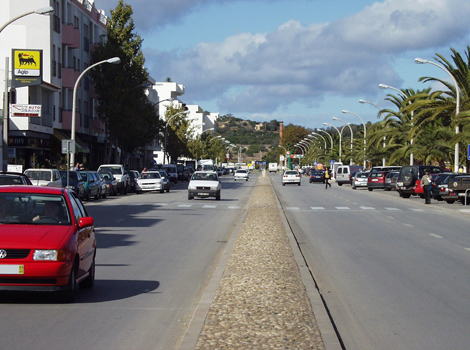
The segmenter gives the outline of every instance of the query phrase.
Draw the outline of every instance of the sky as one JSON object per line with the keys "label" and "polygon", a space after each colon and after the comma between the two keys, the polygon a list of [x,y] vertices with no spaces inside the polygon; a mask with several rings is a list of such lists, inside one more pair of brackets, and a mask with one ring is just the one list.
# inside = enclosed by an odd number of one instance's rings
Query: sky
{"label": "sky", "polygon": [[[465,57],[470,41],[470,0],[205,0],[127,0],[134,13],[135,32],[143,38],[143,51],[146,61],[145,65],[151,77],[158,81],[169,79],[185,86],[185,94],[179,99],[190,105],[198,105],[205,111],[261,122],[275,120],[311,128],[324,128],[323,122],[340,127],[345,123],[362,124],[356,114],[364,121],[377,122],[377,109],[371,104],[359,103],[360,99],[369,101],[381,108],[395,108],[386,100],[387,94],[398,94],[390,89],[379,89],[378,84],[384,84],[400,89],[422,90],[430,86],[417,80],[421,77],[430,76],[451,81],[445,72],[430,64],[417,65],[413,60],[417,57],[433,60],[440,54],[451,61],[452,48]],[[110,15],[110,10],[116,7],[118,0],[95,0],[95,6]],[[344,121],[333,121],[333,116]],[[354,113],[342,113],[344,109]],[[436,84],[435,89],[444,89]]]}

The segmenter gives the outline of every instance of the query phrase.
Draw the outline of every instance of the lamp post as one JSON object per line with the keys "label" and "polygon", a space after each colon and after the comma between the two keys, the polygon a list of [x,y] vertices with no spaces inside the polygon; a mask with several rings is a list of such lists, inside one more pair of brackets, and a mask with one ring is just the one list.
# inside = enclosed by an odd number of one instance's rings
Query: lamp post
{"label": "lamp post", "polygon": [[345,126],[348,126],[350,130],[351,135],[350,150],[351,152],[350,165],[352,165],[352,159],[353,141],[353,132],[351,127],[350,124],[343,120],[339,118],[335,117],[334,117],[331,119],[341,121],[346,124],[341,131],[341,135]]}
{"label": "lamp post", "polygon": [[[407,97],[407,95],[402,91],[394,87],[384,84],[379,84],[379,87],[383,89],[391,89],[399,93],[405,100]],[[413,165],[414,161],[413,157],[413,153],[410,153],[410,165]],[[411,137],[410,141],[410,145],[413,145],[413,140]],[[413,118],[413,111],[411,111],[411,121]],[[410,103],[411,105],[411,100]],[[413,125],[412,123],[411,125]]]}
{"label": "lamp post", "polygon": [[[9,84],[9,57],[5,57],[5,90],[4,97],[3,120],[3,132],[2,155],[2,170],[6,173],[8,166],[8,144],[9,110],[8,92]],[[22,14],[10,20],[3,25],[0,29],[0,33],[10,24],[23,17],[33,14],[48,15],[54,12],[54,8],[50,6],[42,8]]]}
{"label": "lamp post", "polygon": [[[366,103],[371,105],[378,109],[380,112],[380,108],[375,104],[371,102],[366,100],[361,99],[360,98],[359,103]],[[386,142],[385,144],[386,138],[384,135],[383,140],[383,148],[387,147],[386,146]],[[383,166],[386,166],[385,152],[384,151],[383,162]]]}
{"label": "lamp post", "polygon": [[363,125],[364,129],[364,161],[363,166],[365,170],[366,166],[366,126],[362,118],[358,115],[352,112],[346,110],[342,110],[342,113],[347,113],[352,114],[359,118],[361,121]]}
{"label": "lamp post", "polygon": [[314,132],[311,133],[311,134],[306,137],[314,137],[318,136],[322,138],[324,140],[324,144],[325,154],[326,154],[327,145],[326,140],[322,135]]}
{"label": "lamp post", "polygon": [[[460,111],[460,93],[458,83],[457,81],[450,71],[443,66],[431,61],[425,59],[419,58],[415,58],[415,62],[418,64],[422,64],[427,63],[431,64],[445,71],[451,78],[455,87],[456,91],[456,105],[455,118],[456,122],[455,131],[455,135],[459,134],[459,127],[457,123],[457,118]],[[455,145],[454,164],[454,171],[457,172],[459,171],[459,144],[457,141]]]}
{"label": "lamp post", "polygon": [[341,164],[341,149],[342,137],[341,133],[338,128],[333,125],[329,123],[323,123],[323,125],[328,126],[330,126],[334,128],[338,132],[339,136],[339,161]]}
{"label": "lamp post", "polygon": [[334,146],[333,143],[333,139],[331,135],[329,133],[322,129],[314,129],[317,131],[322,132],[328,135],[330,139],[331,143],[331,148],[332,150]]}
{"label": "lamp post", "polygon": [[189,111],[182,111],[184,112],[180,112],[170,117],[167,121],[165,127],[164,148],[164,152],[163,163],[164,165],[166,161],[167,147],[167,132],[168,126],[170,121],[176,117],[181,115],[185,115],[189,113]]}
{"label": "lamp post", "polygon": [[[119,57],[114,57],[109,59],[98,62],[90,66],[82,72],[75,83],[73,91],[72,113],[71,130],[71,136],[72,144],[75,140],[76,126],[76,106],[77,90],[81,79],[88,71],[97,66],[104,63],[119,64],[121,61]],[[75,152],[72,152],[70,162],[72,168],[75,162]]]}

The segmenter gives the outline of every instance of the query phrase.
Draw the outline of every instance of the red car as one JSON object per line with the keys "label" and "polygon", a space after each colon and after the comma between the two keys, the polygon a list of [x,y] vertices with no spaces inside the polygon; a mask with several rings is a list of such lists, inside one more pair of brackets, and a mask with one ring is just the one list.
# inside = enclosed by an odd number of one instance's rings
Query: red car
{"label": "red car", "polygon": [[24,186],[0,186],[0,291],[56,291],[61,293],[65,301],[69,302],[73,301],[75,288],[77,284],[84,288],[93,288],[95,277],[95,267],[96,245],[94,221],[76,195],[72,190],[52,187]]}

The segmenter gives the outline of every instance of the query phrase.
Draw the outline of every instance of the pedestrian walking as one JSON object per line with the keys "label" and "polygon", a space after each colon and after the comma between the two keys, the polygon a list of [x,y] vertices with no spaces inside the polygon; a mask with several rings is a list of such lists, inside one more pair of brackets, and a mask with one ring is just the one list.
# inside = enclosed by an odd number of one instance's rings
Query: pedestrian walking
{"label": "pedestrian walking", "polygon": [[429,173],[429,170],[427,170],[426,169],[425,174],[421,179],[421,184],[423,188],[424,192],[425,200],[425,204],[431,204],[431,185],[432,179]]}
{"label": "pedestrian walking", "polygon": [[330,182],[329,184],[330,174],[328,166],[326,169],[325,167],[325,175],[324,173],[325,181],[325,189],[329,188],[327,187],[331,187],[331,186]]}

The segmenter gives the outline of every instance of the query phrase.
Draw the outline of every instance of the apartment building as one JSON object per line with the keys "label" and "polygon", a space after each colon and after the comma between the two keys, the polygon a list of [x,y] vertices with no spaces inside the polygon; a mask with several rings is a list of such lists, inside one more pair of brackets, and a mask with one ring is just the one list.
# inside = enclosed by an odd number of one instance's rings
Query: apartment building
{"label": "apartment building", "polygon": [[[8,79],[12,79],[12,49],[31,50],[42,50],[42,83],[36,85],[16,87],[16,104],[41,105],[41,117],[10,116],[8,136],[8,164],[19,164],[26,168],[52,165],[57,166],[65,165],[66,154],[62,154],[61,143],[62,139],[69,139],[72,122],[72,105],[74,85],[81,73],[90,65],[93,46],[106,38],[106,19],[105,12],[96,8],[93,0],[0,0],[0,23],[7,23],[12,19],[25,13],[49,6],[54,7],[54,14],[48,15],[30,14],[8,25],[0,34],[0,53],[2,58],[9,58],[10,65]],[[95,95],[89,78],[86,74],[81,80],[77,91],[76,126],[76,159],[91,168],[97,167],[104,155],[105,129],[95,112]],[[4,65],[0,65],[3,80],[6,75]],[[0,90],[5,91],[4,84]]]}

